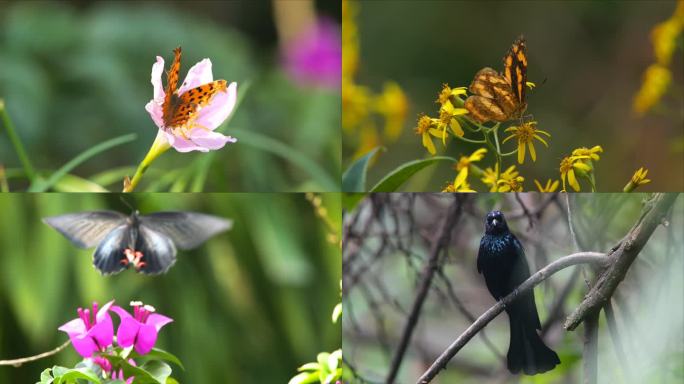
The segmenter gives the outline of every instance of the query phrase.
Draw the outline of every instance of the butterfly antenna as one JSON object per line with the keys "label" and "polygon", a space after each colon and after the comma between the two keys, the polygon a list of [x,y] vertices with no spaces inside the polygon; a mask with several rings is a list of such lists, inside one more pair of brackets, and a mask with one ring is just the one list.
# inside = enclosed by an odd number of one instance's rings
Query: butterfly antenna
{"label": "butterfly antenna", "polygon": [[121,195],[119,196],[122,203],[128,207],[131,211],[135,211],[135,208],[125,199],[123,195]]}

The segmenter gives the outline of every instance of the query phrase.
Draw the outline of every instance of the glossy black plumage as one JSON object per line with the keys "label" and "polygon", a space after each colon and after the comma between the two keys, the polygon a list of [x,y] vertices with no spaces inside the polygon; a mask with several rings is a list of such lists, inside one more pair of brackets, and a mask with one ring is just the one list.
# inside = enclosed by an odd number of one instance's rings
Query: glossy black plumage
{"label": "glossy black plumage", "polygon": [[[529,269],[521,243],[508,229],[504,216],[500,211],[493,211],[488,213],[485,222],[485,234],[481,240],[477,263],[478,272],[483,274],[488,290],[497,301],[510,293],[530,276]],[[537,332],[541,327],[532,290],[520,295],[512,303],[506,306],[510,327],[510,342],[507,357],[508,368],[513,374],[522,371],[526,374],[531,375],[548,371],[554,368],[560,361],[556,353],[545,345]]]}

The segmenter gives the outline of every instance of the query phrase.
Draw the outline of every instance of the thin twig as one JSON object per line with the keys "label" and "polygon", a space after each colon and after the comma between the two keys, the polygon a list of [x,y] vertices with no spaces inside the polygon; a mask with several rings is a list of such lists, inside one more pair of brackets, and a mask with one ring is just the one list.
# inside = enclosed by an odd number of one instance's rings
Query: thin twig
{"label": "thin twig", "polygon": [[554,274],[564,269],[573,265],[589,263],[605,266],[609,261],[606,254],[594,252],[581,252],[560,258],[535,273],[500,301],[493,306],[484,313],[473,323],[438,357],[430,367],[419,379],[416,383],[423,384],[431,382],[441,370],[445,368],[449,361],[478,333],[492,320],[502,312],[505,306],[509,304],[517,297],[528,292],[534,287]]}
{"label": "thin twig", "polygon": [[629,362],[625,353],[617,327],[617,323],[614,312],[612,303],[610,300],[604,307],[604,311],[606,318],[609,331],[617,357],[623,371],[625,377],[632,378]]}
{"label": "thin twig", "polygon": [[419,319],[420,312],[430,289],[434,275],[439,265],[438,259],[447,246],[453,229],[462,211],[462,202],[460,198],[456,197],[448,210],[439,235],[435,240],[431,249],[429,258],[423,270],[423,275],[408,318],[401,337],[399,345],[392,360],[386,382],[388,384],[392,384],[395,380],[407,348]]}
{"label": "thin twig", "polygon": [[36,355],[22,358],[7,360],[0,360],[0,366],[6,365],[10,365],[16,367],[20,367],[22,364],[34,361],[54,355],[58,353],[64,349],[69,345],[71,341],[67,340],[61,345],[53,350]]}

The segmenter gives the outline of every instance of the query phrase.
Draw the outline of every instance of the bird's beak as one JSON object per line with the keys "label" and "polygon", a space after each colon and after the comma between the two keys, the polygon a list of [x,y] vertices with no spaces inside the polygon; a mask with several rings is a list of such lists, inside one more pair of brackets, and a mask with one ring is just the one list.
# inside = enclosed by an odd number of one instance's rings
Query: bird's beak
{"label": "bird's beak", "polygon": [[498,223],[499,222],[495,219],[492,220],[492,224],[495,228],[496,227]]}

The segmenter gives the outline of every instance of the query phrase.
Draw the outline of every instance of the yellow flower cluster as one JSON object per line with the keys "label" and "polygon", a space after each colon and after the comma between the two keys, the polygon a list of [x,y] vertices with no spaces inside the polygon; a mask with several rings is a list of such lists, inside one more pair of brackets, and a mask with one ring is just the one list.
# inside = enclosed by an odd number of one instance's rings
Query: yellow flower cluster
{"label": "yellow flower cluster", "polygon": [[[358,137],[355,158],[380,145],[383,140],[395,141],[400,135],[408,112],[408,99],[399,85],[393,82],[386,82],[381,93],[374,93],[369,87],[358,84],[355,79],[359,66],[360,56],[358,27],[356,23],[356,16],[358,12],[358,4],[349,1],[342,0],[342,97],[342,126],[346,135]],[[376,125],[376,115],[381,116],[385,123],[383,128],[379,129]]]}
{"label": "yellow flower cluster", "polygon": [[[454,136],[464,137],[464,132],[456,116],[466,115],[469,112],[464,108],[458,108],[453,105],[456,103],[462,106],[463,102],[459,97],[466,94],[466,88],[462,87],[452,89],[445,83],[442,90],[439,94],[436,102],[440,104],[439,114],[439,118],[431,118],[425,115],[421,115],[418,120],[415,130],[417,134],[422,135],[422,141],[423,145],[431,155],[436,155],[436,149],[431,139],[430,135],[441,138],[443,145],[446,145],[446,140],[449,129]],[[436,130],[439,134],[436,134],[431,131],[425,129],[425,125],[429,118],[430,123],[430,127]],[[460,103],[455,100],[459,98]]]}
{"label": "yellow flower cluster", "polygon": [[657,61],[652,64],[645,70],[641,87],[635,96],[633,102],[633,109],[638,115],[642,115],[648,111],[657,104],[668,89],[672,81],[672,74],[669,67],[673,53],[676,48],[676,43],[678,38],[684,29],[684,0],[678,0],[676,8],[672,16],[667,20],[655,26],[651,33],[651,39],[654,49],[654,55]]}
{"label": "yellow flower cluster", "polygon": [[592,186],[592,191],[595,191],[595,187],[593,171],[593,162],[600,160],[599,153],[603,152],[602,147],[597,145],[589,149],[584,147],[573,150],[572,154],[563,158],[560,164],[560,171],[563,189],[562,192],[567,192],[566,185],[566,178],[568,183],[575,191],[580,192],[580,185],[577,178],[579,176],[588,180]]}

